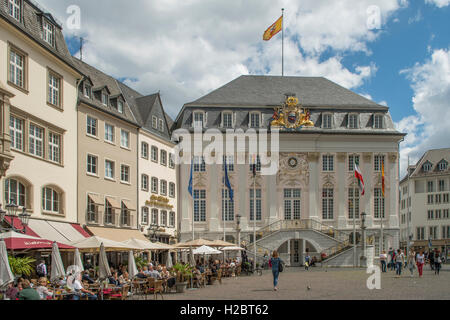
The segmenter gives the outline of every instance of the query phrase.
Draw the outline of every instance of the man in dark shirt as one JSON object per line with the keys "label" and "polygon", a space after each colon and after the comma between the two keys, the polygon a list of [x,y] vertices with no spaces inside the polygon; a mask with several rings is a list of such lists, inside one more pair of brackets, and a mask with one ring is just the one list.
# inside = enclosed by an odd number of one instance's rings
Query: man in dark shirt
{"label": "man in dark shirt", "polygon": [[41,300],[39,295],[37,291],[35,289],[31,288],[31,285],[29,280],[24,280],[22,283],[22,288],[23,288],[18,294],[19,301],[20,300]]}
{"label": "man in dark shirt", "polygon": [[93,284],[95,281],[90,277],[89,273],[90,272],[86,270],[86,272],[85,270],[82,277],[82,281],[87,281],[89,284]]}

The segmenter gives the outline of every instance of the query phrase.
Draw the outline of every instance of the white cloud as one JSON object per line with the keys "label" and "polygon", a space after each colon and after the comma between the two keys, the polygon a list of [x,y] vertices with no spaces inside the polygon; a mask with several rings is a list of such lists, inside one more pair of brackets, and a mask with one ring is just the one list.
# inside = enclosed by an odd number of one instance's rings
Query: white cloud
{"label": "white cloud", "polygon": [[[66,8],[73,4],[81,7],[81,31],[64,30],[66,35],[83,35],[87,40],[83,52],[84,60],[114,77],[135,79],[126,83],[145,95],[161,90],[165,109],[174,118],[183,104],[192,101],[243,74],[281,74],[281,33],[269,42],[262,41],[262,34],[281,14],[280,8],[285,7],[285,75],[324,76],[350,89],[357,88],[378,71],[374,63],[346,68],[342,63],[342,56],[349,51],[361,51],[370,54],[366,44],[376,40],[383,31],[367,29],[368,18],[367,8],[374,4],[372,0],[329,1],[321,0],[306,0],[301,2],[284,0],[247,0],[225,1],[189,0],[184,1],[172,0],[163,1],[135,0],[131,2],[123,0],[38,0],[63,22],[67,19]],[[379,10],[382,28],[395,12],[409,3],[403,0],[378,0],[376,6]],[[322,56],[327,51],[327,58]]]}
{"label": "white cloud", "polygon": [[402,175],[405,175],[407,154],[411,155],[411,164],[419,159],[426,150],[438,148],[446,148],[450,147],[450,124],[447,119],[450,119],[450,110],[449,106],[450,96],[450,48],[434,50],[430,59],[421,64],[417,63],[411,68],[406,70],[402,70],[400,74],[405,74],[411,82],[413,91],[414,89],[413,105],[416,115],[410,116],[401,120],[397,125],[398,130],[408,133],[404,143],[402,143]]}
{"label": "white cloud", "polygon": [[425,0],[426,3],[433,4],[440,8],[442,8],[448,6],[450,4],[450,0]]}

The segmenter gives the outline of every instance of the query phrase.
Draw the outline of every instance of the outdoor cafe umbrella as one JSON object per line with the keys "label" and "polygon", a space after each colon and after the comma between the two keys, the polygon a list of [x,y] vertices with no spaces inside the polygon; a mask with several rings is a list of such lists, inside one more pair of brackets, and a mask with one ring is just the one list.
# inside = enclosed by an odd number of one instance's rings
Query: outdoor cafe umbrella
{"label": "outdoor cafe umbrella", "polygon": [[103,301],[103,281],[112,276],[111,271],[108,262],[104,245],[102,242],[100,246],[99,261],[99,278],[101,281],[101,298]]}
{"label": "outdoor cafe umbrella", "polygon": [[6,287],[9,283],[14,282],[14,277],[11,271],[8,258],[6,245],[4,241],[0,239],[0,289],[2,289]]}
{"label": "outdoor cafe umbrella", "polygon": [[55,282],[59,280],[60,278],[64,278],[65,274],[65,272],[58,246],[56,242],[53,242],[52,251],[52,255],[51,253],[52,258],[51,263],[51,273],[50,280],[51,282]]}
{"label": "outdoor cafe umbrella", "polygon": [[78,267],[80,272],[84,271],[83,263],[82,263],[80,254],[78,248],[76,248],[74,254],[74,265]]}
{"label": "outdoor cafe umbrella", "polygon": [[128,271],[129,277],[130,279],[134,279],[134,278],[138,273],[133,251],[131,250],[129,251],[128,264]]}
{"label": "outdoor cafe umbrella", "polygon": [[213,248],[212,248],[208,246],[203,246],[194,250],[193,249],[193,254],[196,255],[202,255],[200,254],[207,255],[218,254],[222,254],[222,252]]}
{"label": "outdoor cafe umbrella", "polygon": [[167,269],[171,269],[173,266],[173,264],[171,254],[169,250],[167,253],[166,267]]}

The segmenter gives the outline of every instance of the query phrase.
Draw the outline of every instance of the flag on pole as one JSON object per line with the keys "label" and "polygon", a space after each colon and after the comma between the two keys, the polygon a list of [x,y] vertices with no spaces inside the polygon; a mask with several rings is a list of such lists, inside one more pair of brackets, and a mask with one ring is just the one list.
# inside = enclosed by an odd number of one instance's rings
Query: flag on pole
{"label": "flag on pole", "polygon": [[231,186],[228,175],[228,170],[227,166],[226,157],[225,158],[224,166],[225,168],[225,184],[228,189],[229,193],[230,200],[233,201],[234,196],[234,192]]}
{"label": "flag on pole", "polygon": [[283,16],[282,16],[273,24],[265,31],[263,36],[263,40],[268,41],[274,36],[282,30],[283,22]]}
{"label": "flag on pole", "polygon": [[358,165],[360,164],[358,163],[356,159],[354,165],[355,172],[355,176],[358,180],[359,187],[360,189],[361,195],[364,195],[365,193],[365,187],[363,177]]}
{"label": "flag on pole", "polygon": [[385,196],[385,176],[384,161],[382,161],[382,194],[384,198]]}
{"label": "flag on pole", "polygon": [[192,198],[193,196],[193,162],[194,162],[192,158],[191,165],[190,176],[188,188],[188,191]]}

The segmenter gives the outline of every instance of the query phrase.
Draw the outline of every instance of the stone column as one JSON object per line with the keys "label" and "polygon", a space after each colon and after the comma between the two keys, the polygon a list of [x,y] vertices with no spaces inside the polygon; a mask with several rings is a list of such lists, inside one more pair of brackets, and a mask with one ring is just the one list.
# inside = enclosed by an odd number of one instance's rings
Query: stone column
{"label": "stone column", "polygon": [[268,224],[270,224],[277,221],[278,220],[282,219],[279,215],[279,213],[277,209],[279,205],[278,201],[277,182],[277,177],[276,175],[272,175],[270,176],[266,176],[264,180],[265,180],[266,185],[265,186],[265,190],[267,190],[266,197],[266,209],[269,215],[269,219]]}
{"label": "stone column", "polygon": [[372,207],[373,189],[373,176],[372,178],[373,172],[373,153],[363,153],[363,159],[362,163],[360,162],[365,186],[365,195],[360,197],[360,203],[361,213],[364,212],[366,213],[366,226],[370,228],[373,224],[373,211]]}
{"label": "stone column", "polygon": [[319,207],[320,209],[319,200],[320,200],[319,179],[320,173],[318,161],[319,162],[320,153],[308,153],[308,159],[310,172],[309,187],[309,195],[310,199],[309,206],[309,219],[319,220]]}
{"label": "stone column", "polygon": [[[388,224],[390,228],[399,228],[399,219],[398,214],[399,198],[399,184],[398,175],[399,177],[398,168],[398,163],[397,161],[398,157],[398,153],[388,153],[388,164],[389,172],[384,174],[389,175],[389,184],[386,184],[386,195],[390,199],[386,199],[386,209],[390,210],[386,213],[386,217],[389,217],[389,224]],[[407,194],[411,195],[411,191]],[[387,207],[388,203],[390,207]],[[408,219],[408,212],[407,217]],[[409,206],[408,209],[409,212]]]}
{"label": "stone column", "polygon": [[337,194],[337,211],[338,209],[337,216],[337,228],[342,229],[346,227],[347,220],[346,215],[346,202],[345,197],[347,185],[346,176],[347,176],[346,171],[346,161],[347,153],[337,153],[337,175],[336,173],[337,181],[337,185],[335,186]]}
{"label": "stone column", "polygon": [[[222,219],[221,217],[222,203],[221,190],[223,186],[222,180],[223,174],[221,165],[212,164],[212,165],[207,166],[208,174],[206,183],[207,203],[207,225],[210,233],[217,233],[223,237],[223,230],[221,224]],[[218,179],[219,183],[216,183]],[[221,238],[220,236],[217,238]]]}

